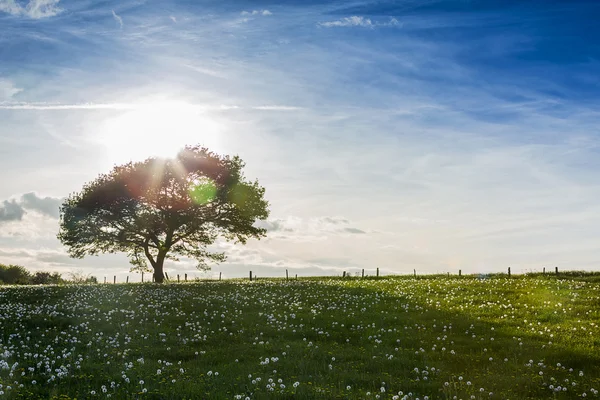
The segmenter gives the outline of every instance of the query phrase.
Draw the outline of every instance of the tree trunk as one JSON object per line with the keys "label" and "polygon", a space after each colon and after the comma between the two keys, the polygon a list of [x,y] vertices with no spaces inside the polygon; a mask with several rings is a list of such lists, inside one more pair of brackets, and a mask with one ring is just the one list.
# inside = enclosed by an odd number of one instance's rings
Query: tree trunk
{"label": "tree trunk", "polygon": [[154,275],[153,273],[155,283],[162,283],[164,282],[164,278],[163,265],[164,260],[159,257],[153,267],[154,269]]}
{"label": "tree trunk", "polygon": [[166,255],[168,250],[159,250],[155,260],[149,250],[147,240],[144,247],[145,254],[147,258],[152,266],[154,270],[154,274],[153,275],[155,283],[164,283],[164,277],[163,266]]}

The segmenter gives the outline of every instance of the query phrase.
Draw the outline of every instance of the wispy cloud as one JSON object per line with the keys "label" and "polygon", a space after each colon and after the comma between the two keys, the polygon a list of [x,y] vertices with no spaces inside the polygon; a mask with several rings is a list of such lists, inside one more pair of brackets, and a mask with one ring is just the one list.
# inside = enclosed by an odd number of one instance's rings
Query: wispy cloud
{"label": "wispy cloud", "polygon": [[61,0],[29,0],[25,7],[13,0],[0,0],[0,12],[5,12],[17,16],[23,16],[34,19],[39,19],[51,17],[56,15],[63,11],[58,5]]}
{"label": "wispy cloud", "polygon": [[17,87],[12,82],[5,80],[1,80],[0,78],[0,103],[1,105],[1,101],[5,101],[9,100],[14,96],[22,91],[22,89]]}
{"label": "wispy cloud", "polygon": [[[72,110],[127,110],[160,109],[160,107],[170,105],[156,104],[122,103],[92,103],[70,104],[29,103],[22,103],[0,102],[0,110],[28,110],[49,111]],[[188,109],[195,109],[199,111],[212,111],[243,110],[288,111],[293,111],[302,110],[302,107],[282,105],[249,106],[227,105],[184,104]]]}
{"label": "wispy cloud", "polygon": [[247,16],[250,15],[258,15],[269,16],[273,14],[269,10],[263,9],[265,10],[261,10],[243,11],[242,10],[241,15]]}
{"label": "wispy cloud", "polygon": [[122,29],[123,26],[123,18],[122,20],[121,16],[117,15],[115,11],[111,9],[112,15],[115,21],[119,24]]}
{"label": "wispy cloud", "polygon": [[270,238],[306,242],[306,241],[321,240],[328,236],[365,234],[368,232],[350,225],[350,221],[345,218],[333,216],[305,218],[291,216],[281,219],[271,219],[264,221],[259,221],[256,225],[266,229]]}
{"label": "wispy cloud", "polygon": [[373,22],[370,18],[366,18],[362,16],[353,16],[349,17],[346,17],[338,20],[322,22],[317,25],[329,28],[336,27],[364,27],[368,28],[383,27],[400,26],[400,24],[396,18],[391,17],[388,21],[384,22]]}

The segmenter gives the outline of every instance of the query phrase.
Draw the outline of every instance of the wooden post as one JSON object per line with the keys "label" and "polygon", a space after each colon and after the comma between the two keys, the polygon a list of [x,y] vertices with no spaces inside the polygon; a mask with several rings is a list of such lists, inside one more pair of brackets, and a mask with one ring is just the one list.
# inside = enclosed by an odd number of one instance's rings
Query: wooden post
{"label": "wooden post", "polygon": [[286,282],[289,278],[288,273],[288,269],[286,269]]}
{"label": "wooden post", "polygon": [[459,270],[459,277],[462,276],[462,270]]}
{"label": "wooden post", "polygon": [[184,277],[185,282],[187,282],[187,272],[186,274],[185,272]]}
{"label": "wooden post", "polygon": [[508,267],[508,276],[510,279],[511,275],[511,269],[512,268]]}
{"label": "wooden post", "polygon": [[362,270],[362,278],[364,278],[364,267]]}
{"label": "wooden post", "polygon": [[144,272],[142,272],[141,275],[141,280],[143,284],[144,281]]}
{"label": "wooden post", "polygon": [[543,272],[544,276],[546,272],[545,270],[545,267],[543,267]]}
{"label": "wooden post", "polygon": [[558,275],[558,267],[555,267],[555,274]]}
{"label": "wooden post", "polygon": [[104,278],[104,284],[106,284],[106,275]]}
{"label": "wooden post", "polygon": [[252,271],[250,271],[249,274],[249,280],[252,281]]}
{"label": "wooden post", "polygon": [[377,267],[376,272],[376,276],[379,277],[379,267]]}
{"label": "wooden post", "polygon": [[344,279],[346,275],[346,271],[343,271],[343,277]]}
{"label": "wooden post", "polygon": [[298,279],[298,275],[296,273],[295,275],[295,279],[297,280]]}
{"label": "wooden post", "polygon": [[129,276],[127,276],[126,279],[126,283],[130,282],[129,281]]}
{"label": "wooden post", "polygon": [[416,279],[416,269],[414,269],[414,276]]}
{"label": "wooden post", "polygon": [[113,284],[116,284],[116,276],[114,276],[113,280]]}
{"label": "wooden post", "polygon": [[447,274],[448,278],[450,275],[449,271]]}
{"label": "wooden post", "polygon": [[222,272],[220,272],[219,275],[219,281],[221,281],[222,277]]}

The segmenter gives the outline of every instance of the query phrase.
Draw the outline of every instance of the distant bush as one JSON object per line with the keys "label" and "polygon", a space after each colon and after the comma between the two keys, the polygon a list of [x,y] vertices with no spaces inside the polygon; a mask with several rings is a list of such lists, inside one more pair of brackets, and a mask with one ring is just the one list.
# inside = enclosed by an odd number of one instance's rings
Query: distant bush
{"label": "distant bush", "polygon": [[0,264],[0,281],[6,284],[16,284],[25,285],[31,283],[31,273],[24,267],[16,265],[6,265]]}
{"label": "distant bush", "polygon": [[59,273],[53,273],[42,271],[38,271],[33,275],[31,279],[31,283],[35,285],[46,284],[59,284],[64,282],[64,281]]}
{"label": "distant bush", "polygon": [[57,284],[64,282],[60,274],[55,272],[54,273],[42,271],[38,271],[33,274],[24,267],[17,265],[8,265],[0,264],[0,284],[21,285]]}
{"label": "distant bush", "polygon": [[96,277],[89,274],[85,274],[81,272],[70,272],[69,275],[69,282],[82,284],[83,283],[94,283],[92,284],[98,283],[98,281]]}

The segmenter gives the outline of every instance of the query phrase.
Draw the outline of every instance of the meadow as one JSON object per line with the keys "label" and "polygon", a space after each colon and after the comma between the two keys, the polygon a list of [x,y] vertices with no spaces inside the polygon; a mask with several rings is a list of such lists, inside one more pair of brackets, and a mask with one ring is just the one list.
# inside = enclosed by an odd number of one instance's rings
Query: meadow
{"label": "meadow", "polygon": [[600,398],[600,275],[542,275],[527,276],[446,276],[359,278],[311,278],[287,281],[279,279],[207,281],[194,283],[57,285],[28,287],[0,286],[0,399],[310,399],[545,399]]}

